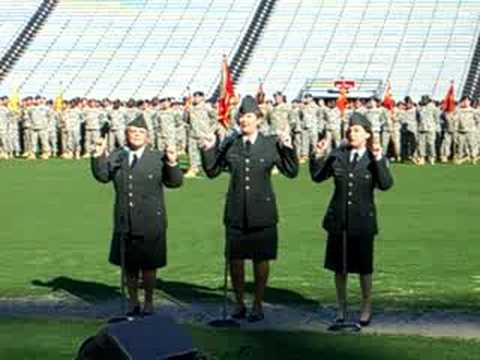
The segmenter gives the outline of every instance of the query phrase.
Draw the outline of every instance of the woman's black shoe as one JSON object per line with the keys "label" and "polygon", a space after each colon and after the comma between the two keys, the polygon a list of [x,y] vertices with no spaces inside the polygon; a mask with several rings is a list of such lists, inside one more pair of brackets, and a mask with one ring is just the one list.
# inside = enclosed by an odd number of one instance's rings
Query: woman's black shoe
{"label": "woman's black shoe", "polygon": [[253,323],[261,321],[264,319],[264,315],[263,312],[259,312],[255,311],[250,313],[247,319],[248,322]]}
{"label": "woman's black shoe", "polygon": [[152,311],[143,311],[142,314],[142,316],[146,317],[149,316],[153,315],[155,313]]}
{"label": "woman's black shoe", "polygon": [[368,319],[366,320],[360,320],[359,323],[362,327],[368,327],[370,325],[372,316],[370,315]]}
{"label": "woman's black shoe", "polygon": [[246,315],[247,311],[245,307],[242,307],[242,308],[234,312],[231,316],[232,318],[237,320],[241,320],[246,318]]}
{"label": "woman's black shoe", "polygon": [[141,315],[140,306],[138,305],[136,305],[133,309],[127,312],[126,315],[128,317],[134,317],[139,316]]}

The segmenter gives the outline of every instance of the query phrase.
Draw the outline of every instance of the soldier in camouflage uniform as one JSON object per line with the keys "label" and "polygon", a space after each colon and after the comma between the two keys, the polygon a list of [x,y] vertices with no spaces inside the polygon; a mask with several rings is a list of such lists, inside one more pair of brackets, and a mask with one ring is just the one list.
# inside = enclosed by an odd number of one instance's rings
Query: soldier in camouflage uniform
{"label": "soldier in camouflage uniform", "polygon": [[109,152],[112,153],[116,148],[121,147],[125,145],[125,133],[127,121],[126,109],[121,106],[122,105],[120,101],[116,100],[113,104],[109,117],[110,118],[109,141],[108,139]]}
{"label": "soldier in camouflage uniform", "polygon": [[49,132],[49,127],[51,120],[52,113],[50,107],[46,104],[46,100],[38,95],[35,99],[34,105],[31,109],[30,114],[31,124],[32,146],[33,152],[30,156],[29,159],[35,158],[34,153],[41,149],[41,159],[48,159],[50,155]]}
{"label": "soldier in camouflage uniform", "polygon": [[23,146],[23,152],[22,156],[28,159],[35,159],[34,151],[32,141],[32,125],[31,114],[34,104],[33,98],[28,97],[22,101],[22,108],[20,116],[20,123],[21,131]]}
{"label": "soldier in camouflage uniform", "polygon": [[100,131],[106,118],[104,111],[99,106],[98,102],[94,99],[88,100],[88,107],[84,111],[83,116],[85,124],[85,136],[84,143],[85,149],[84,158],[89,158],[91,153],[95,150],[95,146],[96,142],[100,136]]}
{"label": "soldier in camouflage uniform", "polygon": [[187,111],[186,115],[188,130],[188,152],[190,167],[184,177],[196,177],[199,171],[201,163],[199,148],[206,137],[213,133],[217,133],[218,127],[217,115],[216,111],[209,106],[205,101],[204,92],[198,91],[193,94],[193,105]]}
{"label": "soldier in camouflage uniform", "polygon": [[268,114],[270,129],[269,128],[270,135],[277,135],[281,133],[290,133],[290,114],[291,110],[289,105],[286,101],[286,97],[280,92],[276,92],[274,95],[275,104]]}
{"label": "soldier in camouflage uniform", "polygon": [[320,132],[319,127],[322,121],[321,117],[324,113],[316,103],[311,94],[305,94],[304,99],[304,103],[302,109],[302,143],[297,147],[300,148],[300,162],[305,163],[309,156],[310,152],[316,145],[318,141],[318,137]]}
{"label": "soldier in camouflage uniform", "polygon": [[328,152],[335,148],[339,146],[342,139],[342,116],[340,110],[337,108],[335,99],[332,99],[327,102],[326,117],[326,122],[325,126],[326,132],[326,138],[328,146]]}
{"label": "soldier in camouflage uniform", "polygon": [[402,114],[402,125],[401,123],[402,131],[401,135],[402,147],[402,156],[404,160],[413,161],[415,164],[418,160],[418,155],[417,151],[418,143],[418,120],[416,107],[412,99],[407,96],[404,100],[404,109],[400,107],[400,111]]}
{"label": "soldier in camouflage uniform", "polygon": [[63,151],[62,152],[62,157],[68,159],[77,158],[75,159],[80,159],[81,153],[81,128],[83,112],[78,106],[77,102],[72,100],[72,101],[66,103],[66,107],[63,113],[61,122]]}
{"label": "soldier in camouflage uniform", "polygon": [[8,97],[4,97],[5,103],[9,111],[8,137],[9,145],[9,152],[8,157],[10,158],[17,157],[21,155],[20,130],[20,119],[21,109],[11,109],[8,105],[9,101]]}
{"label": "soldier in camouflage uniform", "polygon": [[387,119],[384,125],[382,135],[383,154],[387,155],[387,153],[390,143],[392,143],[394,152],[393,157],[397,162],[401,161],[401,125],[403,120],[404,112],[400,111],[400,103],[394,107],[391,111],[383,107]]}
{"label": "soldier in camouflage uniform", "polygon": [[266,97],[265,93],[261,92],[260,92],[256,95],[256,99],[261,113],[262,113],[262,117],[261,122],[259,126],[259,131],[261,134],[266,136],[270,134],[269,119],[269,114],[271,110],[272,106],[270,106],[266,99]]}
{"label": "soldier in camouflage uniform", "polygon": [[48,101],[47,104],[50,110],[50,114],[48,126],[48,131],[50,151],[50,157],[57,157],[59,150],[59,126],[61,115],[61,110],[58,112],[55,111],[53,107],[53,101]]}
{"label": "soldier in camouflage uniform", "polygon": [[175,99],[171,99],[172,104],[172,109],[174,114],[175,124],[175,135],[177,147],[177,151],[178,155],[182,155],[186,154],[187,140],[187,129],[185,115],[186,114],[183,103],[175,101],[172,102]]}
{"label": "soldier in camouflage uniform", "polygon": [[[477,143],[477,151],[478,149],[477,156],[477,161],[480,160],[480,123],[477,123],[477,132],[476,130],[477,137],[476,135]],[[471,102],[472,103],[472,107],[474,108],[477,119],[480,119],[480,103],[477,98]]]}
{"label": "soldier in camouflage uniform", "polygon": [[440,161],[443,163],[447,163],[452,156],[454,147],[455,133],[456,126],[454,113],[450,113],[444,112],[441,116],[441,122],[443,138],[440,147]]}
{"label": "soldier in camouflage uniform", "polygon": [[477,130],[480,122],[478,115],[475,109],[470,106],[471,102],[469,96],[464,96],[460,101],[460,105],[454,114],[454,122],[456,126],[456,132],[455,163],[461,163],[467,160],[471,160],[474,164],[478,155]]}
{"label": "soldier in camouflage uniform", "polygon": [[8,99],[2,98],[0,102],[0,159],[6,159],[10,158],[11,149],[11,145],[9,136],[10,120],[10,112],[8,108]]}
{"label": "soldier in camouflage uniform", "polygon": [[[385,131],[385,132],[389,131],[388,127],[388,117],[386,113],[384,108],[379,107],[377,99],[371,98],[368,102],[366,108],[365,115],[371,124],[373,135],[373,144],[382,144],[382,132]],[[385,146],[382,147],[385,148]]]}
{"label": "soldier in camouflage uniform", "polygon": [[291,130],[293,137],[293,141],[297,154],[297,158],[301,158],[301,150],[303,138],[303,121],[302,110],[303,104],[299,103],[301,101],[294,99],[291,104],[291,109],[289,119],[289,126]]}
{"label": "soldier in camouflage uniform", "polygon": [[428,95],[423,95],[421,99],[420,106],[418,110],[418,131],[419,135],[418,150],[419,157],[418,162],[419,165],[424,165],[428,157],[430,164],[435,164],[436,156],[436,135],[440,120],[440,110],[435,105]]}
{"label": "soldier in camouflage uniform", "polygon": [[143,111],[144,118],[147,125],[149,138],[151,142],[152,146],[155,146],[156,138],[156,125],[158,121],[158,108],[157,110],[158,102],[156,101],[151,102],[148,100],[142,101],[137,102],[137,107]]}
{"label": "soldier in camouflage uniform", "polygon": [[162,98],[159,102],[159,111],[157,115],[155,129],[157,142],[156,146],[158,150],[163,151],[165,150],[167,146],[171,146],[176,147],[176,140],[175,136],[176,124],[176,115],[174,111],[171,106],[170,98]]}

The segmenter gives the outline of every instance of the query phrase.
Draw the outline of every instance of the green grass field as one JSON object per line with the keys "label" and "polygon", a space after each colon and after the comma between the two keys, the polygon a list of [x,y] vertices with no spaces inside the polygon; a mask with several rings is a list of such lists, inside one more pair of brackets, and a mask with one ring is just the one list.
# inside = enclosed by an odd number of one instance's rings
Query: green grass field
{"label": "green grass field", "polygon": [[[95,302],[118,294],[118,269],[107,263],[112,217],[112,186],[96,183],[90,174],[88,162],[54,160],[46,162],[13,161],[0,163],[0,192],[2,225],[0,229],[1,249],[0,297],[36,296],[65,291],[88,301]],[[374,278],[375,305],[387,308],[429,308],[478,310],[480,306],[480,243],[478,239],[480,224],[478,218],[480,198],[480,166],[452,166],[418,167],[394,165],[393,170],[396,183],[392,190],[377,196],[381,232],[376,242],[376,270]],[[222,285],[223,237],[222,213],[228,177],[224,175],[217,180],[199,179],[186,180],[183,188],[166,193],[169,218],[169,266],[160,273],[162,290],[182,300],[196,299],[217,300],[221,292],[217,289]],[[332,189],[331,182],[319,185],[311,182],[306,167],[302,167],[300,176],[292,181],[277,175],[274,180],[281,215],[279,259],[273,265],[267,301],[332,304],[334,297],[331,274],[323,269],[325,235],[319,225]],[[351,288],[358,289],[356,280]]]}
{"label": "green grass field", "polygon": [[[304,332],[245,332],[238,330],[214,330],[195,327],[187,327],[195,345],[208,359],[225,360],[268,359],[296,360],[305,359],[346,360],[416,360],[420,359],[431,360],[477,360],[480,353],[480,342],[442,339],[433,339],[418,337],[333,335]],[[63,360],[72,359],[82,341],[87,337],[95,334],[101,325],[99,321],[35,319],[21,319],[9,318],[0,322],[0,359],[34,359]]]}

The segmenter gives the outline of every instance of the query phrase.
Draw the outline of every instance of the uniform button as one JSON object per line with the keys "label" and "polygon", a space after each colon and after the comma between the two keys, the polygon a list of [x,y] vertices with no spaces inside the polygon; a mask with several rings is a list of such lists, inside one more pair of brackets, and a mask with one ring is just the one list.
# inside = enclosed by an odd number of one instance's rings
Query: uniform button
{"label": "uniform button", "polygon": [[348,196],[352,196],[352,192],[350,192],[349,191]]}
{"label": "uniform button", "polygon": [[250,168],[246,167],[245,170],[247,172],[251,171],[250,170]]}
{"label": "uniform button", "polygon": [[246,162],[248,164],[250,161],[250,159],[246,158],[245,160],[245,164]]}
{"label": "uniform button", "polygon": [[134,203],[133,202],[129,202],[129,205],[132,209],[134,207]]}
{"label": "uniform button", "polygon": [[131,175],[130,174],[128,178],[130,179],[133,179],[133,176]]}
{"label": "uniform button", "polygon": [[130,192],[128,195],[130,196],[128,197],[132,197],[133,195],[134,194]]}
{"label": "uniform button", "polygon": [[349,173],[349,177],[352,178],[354,177],[354,174],[353,173]]}
{"label": "uniform button", "polygon": [[245,179],[245,181],[248,181],[246,182],[250,181],[250,177],[248,176],[246,176]]}
{"label": "uniform button", "polygon": [[348,201],[348,205],[352,205],[352,202],[350,201]]}
{"label": "uniform button", "polygon": [[349,182],[348,185],[349,187],[353,187],[353,183],[351,182]]}
{"label": "uniform button", "polygon": [[246,185],[248,186],[245,186],[245,190],[248,190],[246,191],[250,190],[250,186]]}
{"label": "uniform button", "polygon": [[133,185],[131,184],[129,184],[128,187],[130,190],[133,189]]}

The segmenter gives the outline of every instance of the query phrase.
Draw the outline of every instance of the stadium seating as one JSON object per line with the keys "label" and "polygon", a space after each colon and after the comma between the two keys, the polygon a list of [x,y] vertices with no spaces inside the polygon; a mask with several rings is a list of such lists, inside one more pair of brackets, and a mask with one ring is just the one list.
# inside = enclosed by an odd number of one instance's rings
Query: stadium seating
{"label": "stadium seating", "polygon": [[[15,85],[19,85],[21,96],[41,94],[52,98],[63,88],[67,98],[78,96],[123,98],[144,98],[159,95],[181,96],[188,86],[212,94],[218,84],[220,65],[224,53],[231,59],[240,47],[258,5],[259,0],[82,0],[62,0],[22,57],[0,85],[0,94],[8,94]],[[457,90],[464,86],[480,28],[480,0],[283,0],[277,2],[253,51],[237,83],[237,90],[242,94],[255,92],[261,78],[268,93],[278,90],[284,91],[291,100],[298,95],[308,80],[345,78],[364,81],[391,80],[393,93],[397,99],[408,94],[416,98],[425,93],[437,98],[443,97],[451,79],[455,80]],[[3,50],[40,1],[23,1],[19,8],[14,0],[1,1],[0,9],[15,9],[1,12],[2,16],[13,16],[13,20],[1,23],[7,34],[0,43]]]}
{"label": "stadium seating", "polygon": [[297,96],[308,78],[331,78],[374,79],[391,80],[394,95],[398,98],[408,94],[417,97],[425,93],[437,98],[443,97],[451,79],[455,80],[458,88],[463,85],[479,30],[479,21],[480,2],[475,0],[347,0],[340,1],[326,0],[283,0],[280,6],[276,6],[261,40],[257,45],[249,67],[239,82],[238,89],[243,93],[255,91],[259,78],[263,79],[267,92],[284,91],[290,99]]}
{"label": "stadium seating", "polygon": [[40,93],[53,98],[63,87],[66,98],[77,96],[125,98],[131,97],[144,98],[159,95],[181,95],[189,84],[192,89],[213,90],[222,59],[222,54],[230,55],[235,49],[248,25],[256,5],[255,0],[178,0],[174,1],[158,0],[143,1],[135,0],[114,1],[110,0],[65,0],[60,2],[45,26],[0,87],[0,92],[6,93],[17,83],[23,96]]}
{"label": "stadium seating", "polygon": [[42,0],[25,0],[20,2],[8,1],[0,1],[0,32],[2,35],[0,38],[0,58],[4,55],[10,45],[21,31],[25,25],[35,12]]}

